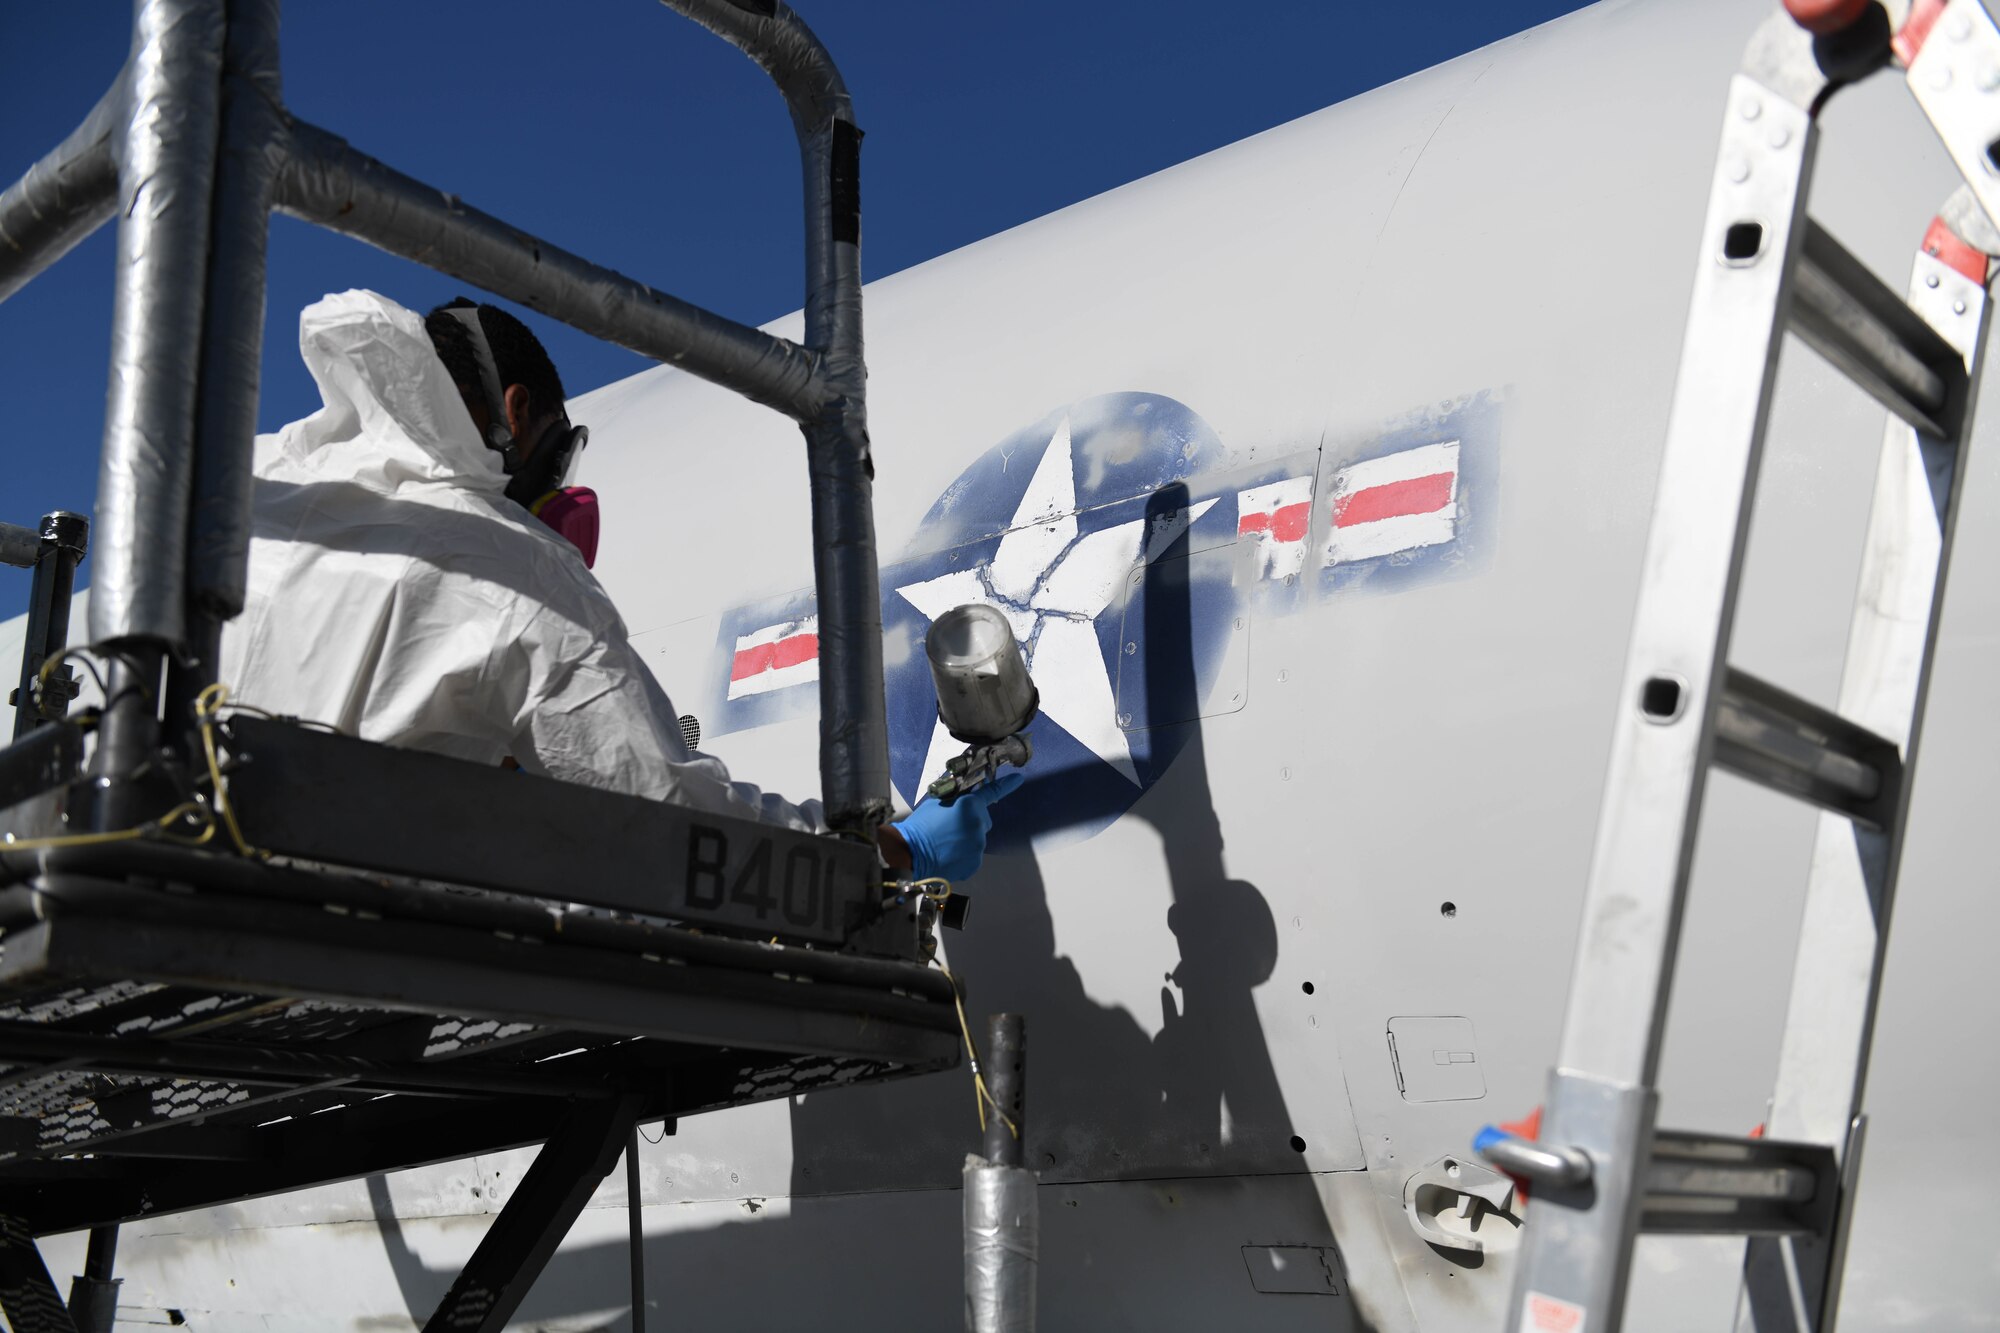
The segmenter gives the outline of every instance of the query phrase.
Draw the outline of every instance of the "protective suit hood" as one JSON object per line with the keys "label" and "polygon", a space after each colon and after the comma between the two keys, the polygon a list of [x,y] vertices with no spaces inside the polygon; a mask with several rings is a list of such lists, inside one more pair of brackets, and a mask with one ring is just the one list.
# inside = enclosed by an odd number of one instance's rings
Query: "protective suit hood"
{"label": "protective suit hood", "polygon": [[327,296],[305,309],[300,316],[300,352],[323,397],[322,410],[259,441],[258,474],[270,476],[294,469],[319,476],[332,476],[386,496],[440,484],[497,497],[505,491],[506,477],[497,456],[480,439],[459,392],[437,356],[419,315],[371,291],[355,290]]}
{"label": "protective suit hood", "polygon": [[240,702],[325,723],[371,740],[492,764],[512,756],[527,772],[806,829],[820,827],[818,802],[795,804],[732,778],[717,759],[688,751],[675,709],[576,548],[508,498],[499,456],[487,449],[416,314],[370,291],[328,296],[301,314],[300,350],[324,397],[322,410],[258,441],[246,607],[224,631],[219,675]]}

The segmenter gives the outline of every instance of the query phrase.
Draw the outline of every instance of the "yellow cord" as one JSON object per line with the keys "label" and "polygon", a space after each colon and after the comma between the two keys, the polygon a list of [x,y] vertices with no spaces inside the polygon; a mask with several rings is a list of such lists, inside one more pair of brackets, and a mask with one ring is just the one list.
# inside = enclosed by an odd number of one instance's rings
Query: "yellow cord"
{"label": "yellow cord", "polygon": [[[156,820],[129,829],[33,839],[16,839],[10,834],[0,835],[0,851],[20,851],[106,843],[164,834],[181,818],[194,815],[204,820],[201,834],[192,839],[168,836],[168,840],[183,845],[202,846],[214,838],[218,813],[239,855],[263,859],[270,854],[248,845],[227,794],[214,733],[224,707],[276,720],[287,720],[254,706],[229,703],[229,688],[219,682],[208,685],[197,696],[194,708],[212,790],[210,807],[194,802],[184,803]],[[46,689],[55,672],[70,655],[94,650],[87,644],[50,655],[37,671],[38,689]],[[340,729],[330,724],[299,720],[303,724],[340,734]]]}
{"label": "yellow cord", "polygon": [[[991,1093],[983,1077],[977,1049],[971,1034],[963,1005],[961,989],[957,977],[941,964],[936,964],[952,985],[956,1012],[968,1055],[975,1088],[975,1104],[982,1134],[986,1127],[986,1110],[989,1105],[1017,1140],[1021,1137],[1018,1124],[1005,1113]],[[945,877],[931,876],[910,881],[901,886],[904,890],[920,892],[927,900],[941,906],[951,896],[953,884]]]}
{"label": "yellow cord", "polygon": [[926,898],[935,904],[941,905],[952,893],[952,883],[943,877],[932,876],[907,882],[902,887],[906,890],[918,891]]}
{"label": "yellow cord", "polygon": [[49,683],[54,671],[68,658],[70,652],[58,652],[50,655],[43,663],[37,672],[37,679],[38,689],[45,689]]}
{"label": "yellow cord", "polygon": [[954,1002],[962,1035],[965,1042],[973,1075],[980,1128],[983,1134],[986,1127],[986,1107],[990,1105],[994,1113],[1008,1129],[1017,1141],[1021,1136],[1018,1125],[1000,1106],[988,1088],[980,1068],[977,1050],[970,1032],[962,1000],[962,993],[957,977],[940,964],[939,969],[951,983],[954,994]]}
{"label": "yellow cord", "polygon": [[[248,845],[230,803],[213,731],[230,692],[220,682],[208,685],[197,695],[194,707],[212,790],[211,808],[195,802],[185,802],[154,821],[123,830],[19,840],[10,834],[0,837],[0,851],[10,852],[102,844],[167,834],[169,842],[196,847],[212,841],[216,831],[215,815],[219,814],[239,855],[261,859],[269,854]],[[187,816],[201,817],[204,827],[197,838],[177,838],[167,833],[176,822]],[[39,673],[44,685],[61,658],[54,655],[44,663]]]}
{"label": "yellow cord", "polygon": [[[10,833],[0,837],[0,852],[13,852],[118,842],[150,836],[166,836],[168,841],[187,846],[202,846],[214,837],[215,825],[208,811],[197,802],[185,802],[153,821],[123,830],[19,840]],[[205,821],[200,835],[192,838],[174,837],[168,832],[177,821],[188,816],[203,817]]]}
{"label": "yellow cord", "polygon": [[214,736],[214,726],[221,709],[228,699],[229,691],[227,685],[217,682],[204,687],[196,697],[195,714],[199,727],[212,788],[214,806],[223,818],[238,852],[245,857],[263,858],[266,854],[250,846],[245,839],[228,798],[226,785],[221,772]]}

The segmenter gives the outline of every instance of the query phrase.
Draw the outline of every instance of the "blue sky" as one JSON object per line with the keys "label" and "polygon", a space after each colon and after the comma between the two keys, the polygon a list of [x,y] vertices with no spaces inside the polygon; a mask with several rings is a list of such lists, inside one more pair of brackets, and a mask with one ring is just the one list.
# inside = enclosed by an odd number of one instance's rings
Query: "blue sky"
{"label": "blue sky", "polygon": [[[591,259],[744,322],[763,323],[800,305],[801,259],[796,153],[784,108],[763,74],[726,44],[646,0],[289,0],[283,28],[286,101],[293,111],[403,170]],[[863,155],[864,271],[881,277],[1581,7],[1575,0],[1437,0],[1420,7],[1333,0],[1270,0],[1252,8],[1168,0],[1019,0],[997,6],[955,0],[797,0],[844,70],[866,138]],[[27,524],[56,507],[87,510],[94,503],[111,311],[113,227],[108,226],[0,308],[1,520]],[[0,178],[9,183],[85,116],[125,59],[130,8],[110,0],[11,5],[0,23]],[[370,286],[420,310],[462,291],[461,283],[281,217],[273,221],[260,428],[268,431],[319,406],[296,352],[296,311],[326,291]],[[645,368],[642,358],[531,316],[575,394]],[[26,609],[27,575],[0,567],[0,620]]]}

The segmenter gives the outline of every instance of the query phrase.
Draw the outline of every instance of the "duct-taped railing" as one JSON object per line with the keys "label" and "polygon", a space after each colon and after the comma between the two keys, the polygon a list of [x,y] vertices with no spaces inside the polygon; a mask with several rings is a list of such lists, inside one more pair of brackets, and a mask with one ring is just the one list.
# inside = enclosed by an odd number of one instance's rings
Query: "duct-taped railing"
{"label": "duct-taped railing", "polygon": [[0,300],[5,300],[113,215],[120,218],[113,343],[99,489],[89,635],[113,656],[108,700],[92,762],[93,828],[126,828],[164,807],[146,778],[160,749],[186,746],[191,699],[213,676],[222,624],[242,610],[250,526],[251,458],[259,378],[268,219],[273,208],[367,242],[743,394],[799,421],[807,444],[820,641],[822,794],[833,830],[869,838],[889,809],[879,599],[862,347],[857,129],[846,89],[827,51],[790,8],[773,0],[664,0],[741,49],[769,73],[788,103],[801,148],[806,212],[805,338],[801,345],[718,316],[575,256],[398,172],[284,111],[279,73],[278,0],[136,0],[132,52],[117,81],[77,130],[0,196]]}

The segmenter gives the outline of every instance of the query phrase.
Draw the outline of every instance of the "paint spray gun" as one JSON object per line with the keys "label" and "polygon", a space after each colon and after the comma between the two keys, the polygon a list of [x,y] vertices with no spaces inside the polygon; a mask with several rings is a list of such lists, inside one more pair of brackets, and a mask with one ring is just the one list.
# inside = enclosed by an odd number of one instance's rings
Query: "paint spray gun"
{"label": "paint spray gun", "polygon": [[[1025,730],[1038,710],[1039,697],[1006,617],[992,606],[966,603],[935,618],[924,643],[935,688],[938,717],[952,737],[967,744],[965,752],[947,761],[944,773],[927,786],[928,796],[946,807],[995,778],[1003,765],[1025,766],[1034,751]],[[932,920],[951,929],[964,929],[970,903],[966,895],[948,886],[924,889],[918,909],[926,951],[936,946],[928,924]],[[908,890],[898,890],[885,904],[906,902]]]}
{"label": "paint spray gun", "polygon": [[928,794],[946,806],[994,778],[1005,764],[1023,768],[1032,756],[1032,743],[1024,731],[1037,711],[1039,697],[1005,615],[985,604],[966,604],[950,610],[932,622],[925,645],[936,692],[938,715],[951,736],[969,746],[962,754],[947,761],[946,772],[929,785]]}

